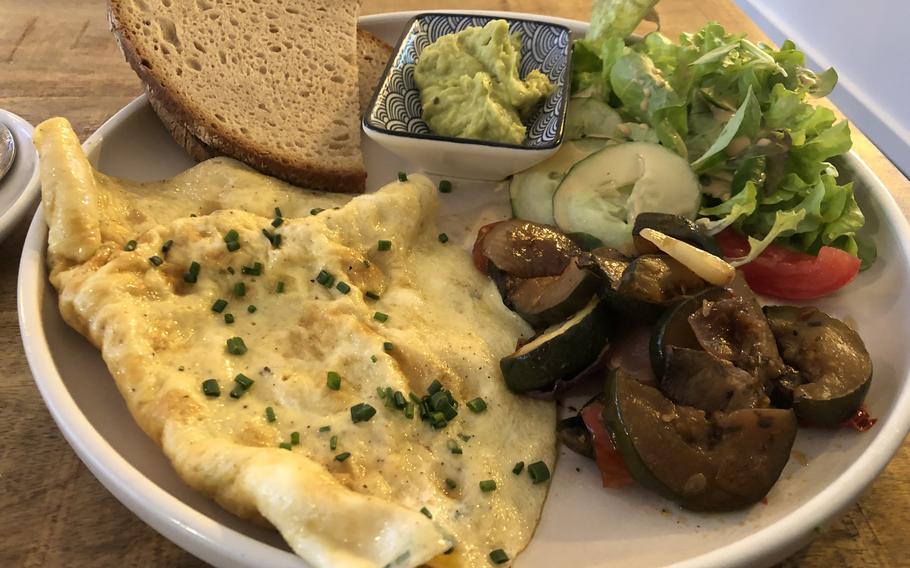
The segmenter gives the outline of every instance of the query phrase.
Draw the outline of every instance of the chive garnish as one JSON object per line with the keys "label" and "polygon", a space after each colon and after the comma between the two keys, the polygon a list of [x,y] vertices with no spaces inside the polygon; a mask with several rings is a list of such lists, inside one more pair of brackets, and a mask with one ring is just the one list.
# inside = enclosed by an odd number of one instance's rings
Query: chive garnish
{"label": "chive garnish", "polygon": [[484,412],[487,408],[485,401],[480,397],[476,398],[467,402],[466,405],[471,411],[475,413],[479,413]]}
{"label": "chive garnish", "polygon": [[347,294],[349,293],[351,289],[349,285],[344,282],[340,282],[336,285],[336,289],[343,294]]}
{"label": "chive garnish", "polygon": [[284,219],[280,217],[276,217],[271,223],[272,226],[276,228],[280,227],[283,223]]}
{"label": "chive garnish", "polygon": [[327,432],[331,431],[331,426],[327,425],[323,426],[322,425],[319,429],[319,432]]}
{"label": "chive garnish", "polygon": [[384,351],[390,351],[394,349],[394,344],[391,342],[385,342],[384,341],[383,346]]}
{"label": "chive garnish", "polygon": [[156,255],[148,258],[149,262],[153,265],[157,267],[163,264],[163,259]]}
{"label": "chive garnish", "polygon": [[286,442],[280,442],[278,446],[279,448],[290,451],[292,450],[292,447],[290,443]]}
{"label": "chive garnish", "polygon": [[239,234],[235,229],[231,229],[224,235],[223,239],[225,243],[236,242],[239,240]]}
{"label": "chive garnish", "polygon": [[218,313],[222,313],[225,308],[227,307],[228,303],[225,299],[218,299],[212,304],[211,311]]}
{"label": "chive garnish", "polygon": [[335,281],[335,277],[330,273],[325,270],[321,270],[315,279],[317,283],[327,288],[331,288]]}
{"label": "chive garnish", "polygon": [[324,209],[322,208],[314,208],[310,210],[310,215],[311,215],[315,216],[324,211]]}
{"label": "chive garnish", "polygon": [[337,447],[337,435],[332,435],[330,439],[330,450],[334,451]]}
{"label": "chive garnish", "polygon": [[279,218],[283,217],[282,213],[279,207],[275,207],[274,209],[274,213],[275,217]]}
{"label": "chive garnish", "polygon": [[427,518],[432,519],[432,515],[430,511],[425,507],[420,508],[420,512],[426,516]]}
{"label": "chive garnish", "polygon": [[279,248],[281,244],[282,240],[282,235],[280,234],[274,234],[271,240],[274,249],[275,248]]}
{"label": "chive garnish", "polygon": [[528,465],[527,470],[534,484],[537,484],[545,482],[550,478],[550,472],[546,464],[543,461],[539,461]]}
{"label": "chive garnish", "polygon": [[246,376],[241,373],[235,376],[234,381],[241,387],[245,390],[249,389],[253,385],[255,381]]}
{"label": "chive garnish", "polygon": [[329,371],[327,374],[327,385],[329,389],[334,390],[340,390],[341,384],[341,375],[334,371]]}
{"label": "chive garnish", "polygon": [[244,395],[246,391],[241,385],[237,385],[230,391],[230,398],[238,399]]}
{"label": "chive garnish", "polygon": [[479,487],[482,492],[491,492],[496,490],[497,486],[495,480],[484,480],[479,482]]}
{"label": "chive garnish", "polygon": [[295,431],[290,433],[290,443],[293,445],[299,445],[300,443],[300,433],[297,431]]}
{"label": "chive garnish", "polygon": [[123,250],[126,251],[133,251],[137,248],[137,244],[138,244],[136,240],[130,240],[124,245]]}
{"label": "chive garnish", "polygon": [[283,281],[279,281],[276,285],[276,293],[280,293],[278,294],[284,293],[285,288],[285,284]]}
{"label": "chive garnish", "polygon": [[351,456],[351,452],[343,452],[335,456],[335,460],[340,462],[344,462],[345,461]]}
{"label": "chive garnish", "polygon": [[265,410],[265,414],[267,421],[271,423],[276,421],[276,416],[274,411],[272,407],[268,406]]}
{"label": "chive garnish", "polygon": [[449,439],[447,442],[447,446],[453,455],[454,454],[459,455],[463,454],[463,450],[459,445],[454,439]]}
{"label": "chive garnish", "polygon": [[165,241],[162,246],[161,249],[162,254],[167,254],[172,247],[174,243],[175,242],[171,239]]}
{"label": "chive garnish", "polygon": [[495,564],[503,564],[509,561],[508,555],[501,549],[495,549],[489,553],[489,557],[491,561]]}
{"label": "chive garnish", "polygon": [[257,311],[257,307],[254,305],[248,305],[247,309],[248,313],[254,313]]}
{"label": "chive garnish", "polygon": [[374,354],[375,355],[371,355],[370,359],[372,363],[376,363],[378,360],[377,356]]}
{"label": "chive garnish", "polygon": [[452,185],[451,181],[447,180],[441,180],[439,184],[439,191],[442,193],[450,193],[452,190]]}
{"label": "chive garnish", "polygon": [[241,282],[236,282],[233,288],[233,293],[235,297],[241,297],[245,296],[246,291],[246,287],[245,283]]}
{"label": "chive garnish", "polygon": [[208,379],[202,382],[202,390],[205,395],[211,397],[216,397],[220,396],[220,387],[216,379]]}
{"label": "chive garnish", "polygon": [[359,403],[350,408],[351,417],[353,423],[364,422],[368,421],[375,415],[376,411],[374,407],[366,403]]}
{"label": "chive garnish", "polygon": [[238,337],[232,337],[228,339],[227,338],[226,343],[228,352],[234,355],[240,355],[244,354],[248,350],[242,338]]}
{"label": "chive garnish", "polygon": [[428,394],[432,396],[433,395],[442,390],[443,386],[438,380],[433,380],[427,389]]}
{"label": "chive garnish", "polygon": [[235,322],[235,318],[233,314],[229,313],[225,313],[227,314],[224,314],[224,322],[227,324],[232,324]]}
{"label": "chive garnish", "polygon": [[513,474],[518,475],[521,473],[525,465],[523,461],[519,461],[513,466],[512,470]]}
{"label": "chive garnish", "polygon": [[380,399],[384,399],[386,395],[385,389],[382,387],[377,387],[376,390],[378,395]]}
{"label": "chive garnish", "polygon": [[367,291],[364,295],[366,299],[374,300],[378,300],[380,299],[380,295],[375,292],[371,291]]}
{"label": "chive garnish", "polygon": [[441,233],[438,235],[438,239],[440,243],[447,243],[449,239],[449,238],[446,233]]}
{"label": "chive garnish", "polygon": [[245,275],[250,275],[257,276],[261,275],[263,266],[260,262],[256,262],[251,266],[241,266],[241,273]]}
{"label": "chive garnish", "polygon": [[201,269],[201,265],[196,261],[192,261],[187,271],[184,275],[184,281],[188,283],[197,283],[199,273]]}
{"label": "chive garnish", "polygon": [[448,423],[445,416],[442,412],[434,411],[436,412],[429,412],[428,417],[431,424],[434,428],[439,429],[444,428]]}
{"label": "chive garnish", "polygon": [[377,246],[378,251],[388,251],[391,249],[392,243],[390,240],[379,240]]}
{"label": "chive garnish", "polygon": [[380,323],[384,323],[388,320],[389,316],[386,314],[378,311],[373,314],[373,319],[380,322]]}
{"label": "chive garnish", "polygon": [[406,172],[400,171],[398,173],[398,180],[401,182],[405,182],[408,180]]}
{"label": "chive garnish", "polygon": [[240,243],[237,241],[231,241],[226,244],[226,247],[229,252],[234,252],[240,248]]}
{"label": "chive garnish", "polygon": [[404,414],[407,419],[413,419],[414,415],[414,404],[410,402],[407,402],[404,408]]}
{"label": "chive garnish", "polygon": [[362,264],[363,262],[364,267],[368,268],[372,265],[371,264],[368,259],[363,259]]}
{"label": "chive garnish", "polygon": [[446,478],[445,481],[446,486],[450,489],[452,489],[456,488],[457,484],[454,480],[450,478]]}
{"label": "chive garnish", "polygon": [[404,409],[407,404],[407,401],[404,396],[400,391],[395,391],[393,396],[393,400],[394,404],[397,409]]}

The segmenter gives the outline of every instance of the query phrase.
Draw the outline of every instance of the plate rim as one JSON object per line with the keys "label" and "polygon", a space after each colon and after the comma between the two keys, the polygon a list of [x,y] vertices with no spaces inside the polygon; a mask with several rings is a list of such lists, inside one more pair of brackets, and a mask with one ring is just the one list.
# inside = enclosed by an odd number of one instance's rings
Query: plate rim
{"label": "plate rim", "polygon": [[[70,395],[54,362],[41,320],[41,299],[48,282],[44,259],[47,245],[47,230],[43,210],[39,207],[30,224],[20,260],[17,287],[17,310],[24,351],[36,385],[55,422],[71,446],[97,479],[124,505],[159,533],[199,558],[219,566],[242,567],[262,564],[284,568],[309,566],[301,558],[223,525],[186,504],[156,484],[118,453],[92,425]],[[679,568],[692,568],[708,566],[743,566],[774,561],[791,552],[810,537],[814,529],[853,504],[892,459],[910,429],[910,413],[899,413],[900,408],[910,408],[910,389],[904,376],[904,385],[893,402],[891,414],[875,426],[881,430],[866,450],[830,484],[801,506],[776,522],[722,547],[673,564]],[[892,194],[866,163],[851,149],[845,161],[853,176],[862,182],[872,201],[877,202],[882,212],[881,224],[889,224],[895,234],[906,265],[910,268],[910,227]],[[149,103],[143,93],[127,104],[99,127],[82,145],[87,154],[104,141],[104,136]],[[451,10],[456,13],[530,18],[565,25],[577,33],[587,28],[588,22],[519,12]],[[359,24],[376,26],[406,22],[424,10],[367,15],[359,18]],[[227,548],[219,543],[228,538],[237,545]],[[157,507],[148,507],[147,502],[157,503]]]}

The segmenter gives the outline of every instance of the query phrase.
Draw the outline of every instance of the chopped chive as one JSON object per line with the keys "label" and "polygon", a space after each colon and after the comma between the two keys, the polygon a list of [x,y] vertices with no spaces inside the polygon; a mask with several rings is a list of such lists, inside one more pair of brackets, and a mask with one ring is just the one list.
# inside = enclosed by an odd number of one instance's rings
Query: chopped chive
{"label": "chopped chive", "polygon": [[337,461],[342,462],[346,461],[351,455],[351,453],[349,452],[343,452],[337,455],[333,458]]}
{"label": "chopped chive", "polygon": [[327,425],[323,426],[322,425],[319,429],[319,432],[327,432],[331,431],[331,426]]}
{"label": "chopped chive", "polygon": [[230,391],[230,398],[238,399],[244,395],[246,391],[241,385],[237,385]]}
{"label": "chopped chive", "polygon": [[449,238],[446,233],[441,233],[438,235],[438,239],[440,243],[447,243],[449,239]]}
{"label": "chopped chive", "polygon": [[455,440],[449,439],[447,442],[447,446],[453,455],[454,454],[459,455],[463,454],[463,450]]}
{"label": "chopped chive", "polygon": [[299,445],[300,443],[300,433],[297,431],[295,431],[290,433],[290,443],[293,445]]}
{"label": "chopped chive", "polygon": [[350,408],[351,417],[353,423],[364,422],[368,421],[375,415],[376,411],[374,407],[366,403],[359,403]]}
{"label": "chopped chive", "polygon": [[284,293],[285,288],[285,284],[283,281],[279,281],[276,285],[276,293],[280,293],[278,294]]}
{"label": "chopped chive", "polygon": [[276,416],[274,411],[272,407],[268,406],[265,410],[265,414],[267,421],[271,423],[276,421]]}
{"label": "chopped chive", "polygon": [[405,182],[408,180],[406,172],[400,171],[398,173],[398,180],[401,182]]}
{"label": "chopped chive", "polygon": [[235,322],[235,318],[233,314],[229,313],[225,313],[227,314],[224,314],[224,322],[227,324],[232,324]]}
{"label": "chopped chive", "polygon": [[279,207],[275,207],[274,210],[274,215],[279,218],[283,217],[282,213]]}
{"label": "chopped chive", "polygon": [[235,242],[239,240],[239,234],[235,229],[231,229],[224,235],[223,239],[225,243]]}
{"label": "chopped chive", "polygon": [[543,461],[539,461],[528,465],[527,470],[534,484],[537,484],[545,482],[550,478],[550,472],[546,464]]}
{"label": "chopped chive", "polygon": [[380,322],[380,323],[384,323],[388,320],[389,316],[386,314],[378,311],[373,314],[373,319]]}
{"label": "chopped chive", "polygon": [[489,553],[489,557],[491,561],[495,564],[503,564],[509,561],[508,555],[501,549],[495,549]]}
{"label": "chopped chive", "polygon": [[394,349],[394,344],[391,342],[385,342],[384,341],[383,346],[384,351],[390,351]]}
{"label": "chopped chive", "polygon": [[254,305],[249,305],[247,308],[248,313],[254,313],[257,311],[257,307]]}
{"label": "chopped chive", "polygon": [[201,269],[201,265],[196,261],[192,261],[187,271],[184,275],[184,281],[188,283],[197,283],[199,273]]}
{"label": "chopped chive", "polygon": [[334,451],[337,447],[337,435],[332,435],[330,439],[330,450]]}
{"label": "chopped chive", "polygon": [[390,240],[379,240],[377,245],[377,249],[380,251],[388,251],[391,249],[392,243]]}
{"label": "chopped chive", "polygon": [[228,352],[234,355],[241,355],[247,352],[247,348],[242,338],[238,337],[232,337],[228,339],[227,338],[226,343]]}
{"label": "chopped chive", "polygon": [[479,482],[480,491],[485,492],[491,492],[496,490],[497,486],[495,480],[483,480]]}
{"label": "chopped chive", "polygon": [[485,401],[480,397],[476,398],[467,402],[466,405],[471,411],[475,413],[479,413],[484,412],[487,408]]}
{"label": "chopped chive", "polygon": [[211,311],[218,313],[222,313],[225,308],[227,307],[228,303],[225,299],[218,299],[212,304]]}
{"label": "chopped chive", "polygon": [[317,283],[327,288],[331,288],[335,281],[335,277],[330,273],[325,270],[321,270],[315,279]]}
{"label": "chopped chive", "polygon": [[260,262],[256,262],[251,266],[241,266],[241,273],[245,275],[250,275],[257,276],[261,275],[263,266]]}
{"label": "chopped chive", "polygon": [[513,466],[512,470],[513,474],[518,475],[521,473],[524,468],[524,464],[525,465],[523,461],[519,461]]}
{"label": "chopped chive", "polygon": [[414,415],[414,404],[410,402],[407,402],[404,408],[404,413],[405,417],[409,419],[413,419]]}
{"label": "chopped chive", "polygon": [[271,240],[274,249],[275,248],[279,248],[281,244],[282,240],[282,235],[280,234],[274,234]]}
{"label": "chopped chive", "polygon": [[445,481],[446,486],[450,489],[455,489],[457,486],[456,482],[452,479],[450,478],[446,478]]}
{"label": "chopped chive", "polygon": [[435,411],[437,412],[430,412],[428,415],[431,424],[435,429],[439,429],[443,428],[447,425],[448,421],[446,420],[445,415],[441,412]]}
{"label": "chopped chive", "polygon": [[375,292],[371,291],[367,291],[364,295],[366,299],[374,300],[378,300],[380,299],[380,295]]}
{"label": "chopped chive", "polygon": [[315,216],[324,211],[324,209],[322,208],[314,208],[310,210],[310,215],[311,215]]}
{"label": "chopped chive", "polygon": [[249,389],[253,385],[255,381],[246,376],[241,373],[235,376],[234,381],[239,385],[245,390]]}
{"label": "chopped chive", "polygon": [[462,441],[466,442],[470,441],[470,440],[473,436],[462,433],[459,433],[458,436]]}
{"label": "chopped chive", "polygon": [[148,258],[149,262],[153,265],[157,267],[163,264],[163,259],[156,255]]}
{"label": "chopped chive", "polygon": [[438,380],[434,380],[428,387],[427,390],[428,394],[432,396],[433,395],[442,390],[443,386]]}
{"label": "chopped chive", "polygon": [[260,230],[262,231],[261,232],[266,239],[274,246],[275,246],[275,240],[276,234],[264,228]]}
{"label": "chopped chive", "polygon": [[161,248],[161,252],[166,255],[172,247],[174,243],[173,239],[168,239],[170,240],[165,241],[162,246]]}
{"label": "chopped chive", "polygon": [[130,240],[124,245],[123,250],[126,251],[134,251],[137,247],[138,244],[136,240]]}
{"label": "chopped chive", "polygon": [[394,404],[397,409],[403,409],[407,406],[407,401],[403,394],[399,391],[395,391],[393,398]]}
{"label": "chopped chive", "polygon": [[441,180],[439,183],[439,191],[442,193],[450,193],[452,190],[452,185],[451,181],[447,180]]}
{"label": "chopped chive", "polygon": [[378,359],[376,355],[371,355],[370,360],[371,358],[371,362],[375,363],[379,360]]}
{"label": "chopped chive", "polygon": [[362,264],[363,262],[364,267],[369,268],[371,265],[370,261],[366,259],[363,259]]}
{"label": "chopped chive", "polygon": [[382,387],[377,387],[376,389],[377,393],[380,398],[380,399],[384,399],[386,395],[385,389]]}
{"label": "chopped chive", "polygon": [[282,442],[277,446],[281,449],[287,450],[290,451],[292,450],[292,446],[290,443],[286,442]]}
{"label": "chopped chive", "polygon": [[226,243],[226,247],[229,252],[234,252],[240,248],[240,244],[239,241],[231,241]]}
{"label": "chopped chive", "polygon": [[276,228],[280,227],[283,223],[284,219],[280,217],[276,217],[271,223],[272,226]]}
{"label": "chopped chive", "polygon": [[236,282],[233,288],[233,293],[235,297],[241,297],[245,296],[246,292],[246,286],[244,282]]}
{"label": "chopped chive", "polygon": [[432,515],[430,511],[425,507],[420,508],[420,512],[426,516],[427,518],[432,519]]}
{"label": "chopped chive", "polygon": [[341,375],[334,371],[329,371],[327,374],[327,385],[329,389],[334,390],[340,390],[341,384]]}
{"label": "chopped chive", "polygon": [[336,289],[343,294],[347,294],[349,293],[351,289],[349,285],[347,283],[343,282],[338,282],[337,286],[336,284]]}
{"label": "chopped chive", "polygon": [[205,395],[211,397],[216,397],[220,396],[220,387],[216,379],[208,379],[202,382],[202,390]]}

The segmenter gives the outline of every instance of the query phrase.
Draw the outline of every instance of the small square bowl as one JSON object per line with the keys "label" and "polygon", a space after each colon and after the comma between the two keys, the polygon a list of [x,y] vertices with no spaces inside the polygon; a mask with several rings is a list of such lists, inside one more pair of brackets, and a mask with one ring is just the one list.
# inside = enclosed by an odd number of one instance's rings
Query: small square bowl
{"label": "small square bowl", "polygon": [[[544,160],[555,152],[561,145],[570,85],[569,71],[571,43],[570,30],[563,26],[533,20],[473,14],[421,13],[412,20],[401,37],[363,119],[363,128],[366,135],[397,155],[418,165],[430,173],[456,177],[486,180],[500,180]],[[472,26],[481,26],[498,18],[508,22],[511,33],[519,33],[521,38],[519,73],[523,79],[532,69],[540,69],[556,87],[526,124],[527,136],[520,145],[437,135],[432,133],[423,119],[420,95],[415,78],[415,69],[422,50],[444,35],[455,33]]]}

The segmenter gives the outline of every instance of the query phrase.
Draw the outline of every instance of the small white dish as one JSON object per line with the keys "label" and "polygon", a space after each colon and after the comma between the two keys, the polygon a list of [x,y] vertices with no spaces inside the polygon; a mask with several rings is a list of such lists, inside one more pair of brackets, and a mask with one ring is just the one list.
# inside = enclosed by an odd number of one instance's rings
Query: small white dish
{"label": "small white dish", "polygon": [[4,239],[27,214],[31,213],[39,192],[39,175],[38,158],[32,142],[33,126],[16,114],[0,109],[0,123],[5,124],[12,134],[16,149],[16,156],[9,171],[0,180],[0,242]]}
{"label": "small white dish", "polygon": [[[497,181],[542,161],[557,151],[562,141],[570,83],[571,30],[551,20],[478,13],[471,14],[426,12],[418,14],[406,25],[362,121],[363,129],[367,136],[400,157],[416,164],[429,173],[452,177]],[[519,35],[521,39],[520,73],[523,77],[533,69],[538,69],[552,81],[554,89],[527,122],[527,135],[521,145],[439,135],[431,132],[423,119],[420,92],[415,81],[415,68],[423,50],[444,35],[456,33],[470,27],[481,27],[494,19],[502,19],[509,23],[510,33]]]}

